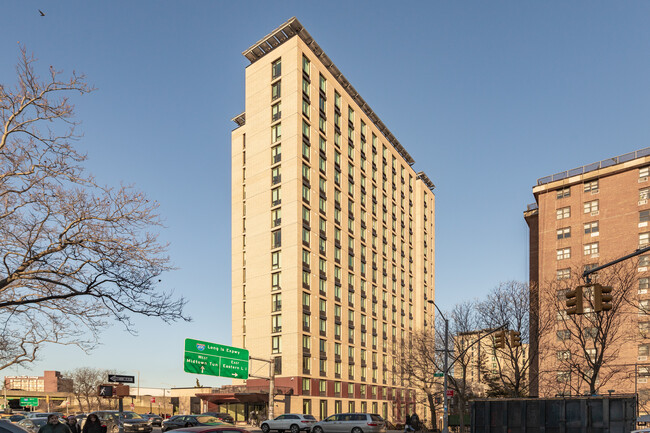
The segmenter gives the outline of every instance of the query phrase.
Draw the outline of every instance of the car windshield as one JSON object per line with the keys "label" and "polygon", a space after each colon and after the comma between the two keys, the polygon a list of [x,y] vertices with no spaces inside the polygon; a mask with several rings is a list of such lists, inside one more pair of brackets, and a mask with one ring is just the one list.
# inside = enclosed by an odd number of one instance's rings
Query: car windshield
{"label": "car windshield", "polygon": [[314,416],[312,415],[304,415],[304,417],[303,415],[304,419],[311,420],[316,420]]}
{"label": "car windshield", "polygon": [[140,415],[134,412],[123,412],[123,418],[126,419],[143,419]]}
{"label": "car windshield", "polygon": [[39,427],[40,427],[46,424],[47,422],[47,418],[32,418],[31,420],[33,424],[34,424]]}

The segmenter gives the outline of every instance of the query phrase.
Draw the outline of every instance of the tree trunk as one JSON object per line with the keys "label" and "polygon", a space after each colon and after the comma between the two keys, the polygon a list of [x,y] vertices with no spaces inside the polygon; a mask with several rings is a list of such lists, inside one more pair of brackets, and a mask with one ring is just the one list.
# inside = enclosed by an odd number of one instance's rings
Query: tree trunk
{"label": "tree trunk", "polygon": [[435,398],[433,394],[429,393],[427,393],[427,398],[429,406],[432,423],[432,429],[436,430],[436,422],[437,420],[436,415],[435,402]]}

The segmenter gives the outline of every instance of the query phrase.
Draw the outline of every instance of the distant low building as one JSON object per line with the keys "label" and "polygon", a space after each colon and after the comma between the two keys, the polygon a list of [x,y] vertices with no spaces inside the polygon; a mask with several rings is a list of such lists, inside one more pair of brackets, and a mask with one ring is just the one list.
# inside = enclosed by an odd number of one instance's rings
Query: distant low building
{"label": "distant low building", "polygon": [[64,378],[60,372],[56,371],[44,371],[43,376],[5,376],[4,381],[4,387],[8,390],[24,391],[43,392],[72,392],[73,386],[73,380],[68,378]]}

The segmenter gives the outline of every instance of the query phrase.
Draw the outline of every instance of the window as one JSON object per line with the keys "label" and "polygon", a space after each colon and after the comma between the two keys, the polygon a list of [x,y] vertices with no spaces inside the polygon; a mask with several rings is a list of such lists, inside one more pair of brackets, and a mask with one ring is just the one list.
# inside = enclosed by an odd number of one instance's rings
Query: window
{"label": "window", "polygon": [[310,390],[310,381],[312,381],[308,378],[303,378],[302,381],[302,388],[303,394],[308,394]]}
{"label": "window", "polygon": [[303,350],[306,351],[310,351],[311,347],[311,340],[309,335],[303,335],[302,341],[303,345]]}
{"label": "window", "polygon": [[310,201],[310,188],[303,184],[302,187],[302,199],[307,203],[311,202]]}
{"label": "window", "polygon": [[557,237],[558,241],[560,239],[570,238],[571,236],[571,231],[570,227],[565,227],[567,228],[562,228],[557,230]]}
{"label": "window", "polygon": [[319,89],[323,92],[325,93],[326,91],[326,80],[324,76],[320,74],[319,75]]}
{"label": "window", "polygon": [[566,329],[562,330],[558,330],[556,335],[558,340],[568,340],[570,337],[570,331]]}
{"label": "window", "polygon": [[276,230],[271,232],[272,244],[271,248],[277,248],[281,247],[281,230]]}
{"label": "window", "polygon": [[272,64],[272,79],[274,79],[278,78],[281,74],[281,59],[276,59]]}
{"label": "window", "polygon": [[308,81],[304,78],[303,77],[302,86],[303,95],[309,98],[310,94],[310,85]]}
{"label": "window", "polygon": [[571,249],[569,248],[564,248],[562,249],[558,249],[557,252],[557,260],[567,259],[571,257]]}
{"label": "window", "polygon": [[281,294],[277,293],[279,294],[273,294],[271,295],[272,305],[272,312],[276,312],[281,311],[282,304],[281,299]]}
{"label": "window", "polygon": [[639,314],[642,315],[646,315],[650,313],[650,300],[642,300],[640,301],[639,302]]}
{"label": "window", "polygon": [[271,151],[272,155],[272,165],[281,161],[281,146],[279,145],[272,147]]}
{"label": "window", "polygon": [[647,200],[649,197],[650,199],[650,188],[648,187],[647,187],[639,190],[639,200]]}
{"label": "window", "polygon": [[639,222],[645,222],[650,221],[650,210],[639,211]]}
{"label": "window", "polygon": [[304,331],[309,331],[310,329],[310,315],[306,313],[303,313],[302,318],[302,326]]}
{"label": "window", "polygon": [[281,97],[281,81],[279,81],[277,82],[272,84],[272,101]]}
{"label": "window", "polygon": [[584,226],[584,233],[587,234],[594,234],[599,232],[599,224],[598,220],[593,222],[585,223]]}
{"label": "window", "polygon": [[648,336],[649,333],[650,335],[650,322],[639,322],[639,332],[644,336]]}
{"label": "window", "polygon": [[307,122],[303,120],[302,125],[302,131],[303,137],[307,138],[308,140],[310,137],[310,126]]}
{"label": "window", "polygon": [[650,266],[650,255],[644,255],[639,257],[639,261],[638,266],[641,267],[645,267]]}
{"label": "window", "polygon": [[273,122],[279,120],[281,117],[281,104],[279,103],[272,105],[272,120]]}
{"label": "window", "polygon": [[281,336],[272,336],[272,353],[275,354],[280,353],[281,351]]}
{"label": "window", "polygon": [[308,120],[310,117],[310,107],[309,102],[304,99],[302,101],[302,113]]}
{"label": "window", "polygon": [[564,188],[557,190],[557,196],[556,194],[557,199],[558,199],[571,196],[570,195],[570,189],[571,188],[568,187]]}
{"label": "window", "polygon": [[272,143],[274,143],[278,142],[281,138],[281,124],[276,124],[278,125],[274,125],[271,127],[272,131]]}
{"label": "window", "polygon": [[599,200],[594,200],[584,203],[584,213],[589,213],[593,214],[599,211]]}
{"label": "window", "polygon": [[584,193],[588,192],[597,193],[599,188],[599,184],[598,180],[588,182],[584,183]]}
{"label": "window", "polygon": [[565,219],[570,217],[570,207],[565,207],[556,210],[556,219]]}
{"label": "window", "polygon": [[355,118],[355,114],[353,109],[349,106],[348,109],[348,116],[349,122],[354,123]]}
{"label": "window", "polygon": [[303,54],[302,61],[302,67],[303,73],[307,75],[308,77],[310,74],[310,63],[309,59],[305,56]]}
{"label": "window", "polygon": [[282,330],[282,316],[280,315],[273,315],[272,318],[272,330],[271,332],[275,333],[283,331]]}
{"label": "window", "polygon": [[276,251],[271,253],[272,261],[272,268],[273,270],[281,268],[280,267],[280,251]]}
{"label": "window", "polygon": [[556,270],[557,280],[569,279],[570,277],[570,268],[567,268],[563,269],[558,269],[557,272]]}
{"label": "window", "polygon": [[598,242],[594,243],[585,244],[584,247],[584,255],[589,255],[598,254],[599,252],[599,246]]}
{"label": "window", "polygon": [[561,351],[557,351],[557,359],[561,361],[564,360],[569,360],[571,356],[570,357],[571,354],[569,350],[559,350]]}
{"label": "window", "polygon": [[334,93],[335,99],[335,107],[339,109],[340,111],[341,105],[341,95],[337,92],[335,90],[335,95]]}
{"label": "window", "polygon": [[646,166],[639,169],[639,178],[647,178],[650,174],[650,166]]}
{"label": "window", "polygon": [[278,188],[274,188],[271,190],[272,196],[272,206],[276,206],[280,204],[281,204],[281,187],[276,187]]}
{"label": "window", "polygon": [[272,168],[272,185],[275,185],[281,182],[281,167],[279,166],[277,166]]}
{"label": "window", "polygon": [[276,208],[278,209],[273,209],[271,212],[272,223],[272,227],[276,227],[280,225],[281,223],[281,208]]}
{"label": "window", "polygon": [[585,338],[593,339],[596,338],[598,332],[598,328],[594,327],[585,327],[583,333]]}
{"label": "window", "polygon": [[271,274],[272,286],[272,290],[280,290],[281,288],[281,275],[280,271],[275,273]]}
{"label": "window", "polygon": [[649,245],[650,243],[650,233],[646,232],[647,233],[643,233],[639,234],[639,247],[644,247]]}
{"label": "window", "polygon": [[[650,355],[650,344],[643,344],[638,346],[638,354],[639,358],[643,357],[647,357],[646,358]],[[641,360],[643,359],[638,359]]]}

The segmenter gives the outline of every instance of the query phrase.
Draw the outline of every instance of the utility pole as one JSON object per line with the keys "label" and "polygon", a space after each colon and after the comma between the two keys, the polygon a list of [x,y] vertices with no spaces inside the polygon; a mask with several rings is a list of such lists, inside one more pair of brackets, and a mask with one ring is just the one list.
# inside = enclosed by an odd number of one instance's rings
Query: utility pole
{"label": "utility pole", "polygon": [[269,380],[269,388],[268,415],[268,419],[274,419],[274,395],[275,367],[275,358],[268,359],[260,358],[249,356],[249,360],[255,360],[269,363],[269,377],[250,375],[249,373],[249,377]]}
{"label": "utility pole", "polygon": [[[448,327],[449,323],[448,320],[437,306],[433,300],[429,300],[426,302],[433,304],[436,309],[443,319],[445,324],[444,337],[444,343],[445,347],[444,351],[443,380],[443,433],[449,433],[448,426],[448,399],[447,395],[448,385],[448,354],[449,350],[448,339]],[[435,321],[434,326],[435,328]]]}

